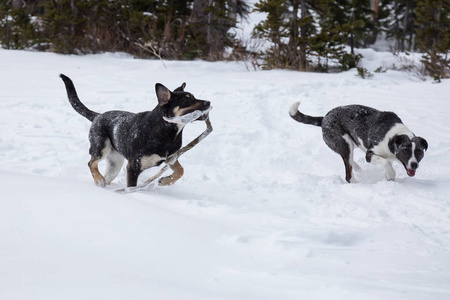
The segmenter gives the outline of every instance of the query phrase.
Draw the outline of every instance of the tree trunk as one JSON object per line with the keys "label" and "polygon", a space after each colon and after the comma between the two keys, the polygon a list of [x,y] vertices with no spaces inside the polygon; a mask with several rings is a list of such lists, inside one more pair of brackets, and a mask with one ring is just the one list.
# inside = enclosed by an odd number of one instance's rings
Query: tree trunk
{"label": "tree trunk", "polygon": [[372,20],[378,20],[379,6],[379,0],[371,0],[371,8],[374,12],[374,17],[373,15]]}
{"label": "tree trunk", "polygon": [[[300,33],[301,41],[299,53],[299,70],[302,71],[308,71],[307,54],[306,48],[307,30],[305,23],[300,29]],[[302,19],[306,18],[308,11],[307,12],[306,0],[300,0],[301,15],[301,19]]]}
{"label": "tree trunk", "polygon": [[289,40],[288,45],[287,58],[289,66],[290,67],[292,67],[297,68],[298,62],[297,48],[299,35],[298,16],[298,12],[299,6],[300,5],[299,0],[293,0],[292,3],[293,8],[291,20],[290,25]]}

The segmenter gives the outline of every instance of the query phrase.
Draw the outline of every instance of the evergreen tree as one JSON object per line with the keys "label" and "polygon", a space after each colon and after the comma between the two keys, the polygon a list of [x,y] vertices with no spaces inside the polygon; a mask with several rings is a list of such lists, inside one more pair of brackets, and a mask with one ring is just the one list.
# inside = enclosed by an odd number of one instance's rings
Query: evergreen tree
{"label": "evergreen tree", "polygon": [[378,20],[383,29],[386,34],[386,39],[394,41],[393,51],[397,52],[398,51],[403,52],[408,50],[410,51],[414,50],[414,45],[415,27],[414,22],[415,16],[416,0],[386,0],[381,3],[380,11]]}
{"label": "evergreen tree", "polygon": [[374,19],[374,12],[371,8],[369,0],[338,0],[336,1],[329,1],[326,3],[330,12],[330,16],[333,30],[339,32],[342,37],[345,38],[345,43],[351,48],[351,54],[354,54],[354,48],[359,47],[366,47],[374,42],[376,37],[376,33]]}
{"label": "evergreen tree", "polygon": [[416,39],[417,47],[425,53],[422,61],[425,65],[427,72],[437,80],[444,78],[450,78],[450,59],[448,56],[450,49],[450,4],[448,1],[438,0],[422,0],[417,1],[416,16],[417,34]]}
{"label": "evergreen tree", "polygon": [[[341,61],[343,57],[345,57],[346,53],[344,45],[346,44],[346,37],[340,30],[340,26],[336,20],[340,17],[337,15],[341,12],[338,8],[337,3],[333,0],[328,0],[324,1],[321,1],[318,6],[317,13],[319,17],[318,21],[320,30],[316,35],[312,37],[311,46],[312,52],[317,56],[317,66],[320,72],[329,72],[329,61]],[[342,69],[348,69],[347,67]]]}
{"label": "evergreen tree", "polygon": [[[131,2],[131,10],[137,22],[141,24],[141,32],[136,34],[140,42],[149,42],[161,53],[161,57],[169,59],[177,59],[192,58],[187,46],[189,19],[191,12],[191,8],[193,1],[169,0],[163,2],[154,0],[137,0]],[[145,17],[140,20],[140,16]]]}
{"label": "evergreen tree", "polygon": [[39,45],[39,39],[38,32],[30,17],[27,7],[20,1],[14,1],[0,0],[0,44],[7,49],[21,49],[33,47]]}
{"label": "evergreen tree", "polygon": [[255,11],[260,12],[267,13],[267,18],[256,25],[254,29],[254,35],[260,38],[268,39],[272,44],[272,45],[263,56],[266,68],[282,68],[286,67],[286,62],[283,54],[282,56],[285,40],[289,36],[288,25],[285,19],[285,14],[288,9],[288,7],[285,0],[262,0],[255,4]]}
{"label": "evergreen tree", "polygon": [[226,47],[232,45],[233,37],[229,32],[231,28],[235,28],[239,18],[244,19],[248,13],[249,7],[245,1],[241,0],[194,0],[193,7],[189,22],[191,37],[190,43],[194,45],[200,52],[201,57],[208,60],[219,60],[224,58],[224,52]]}
{"label": "evergreen tree", "polygon": [[[267,67],[282,67],[303,70],[311,69],[311,62],[307,59],[312,55],[317,57],[317,66],[320,71],[329,71],[329,60],[338,61],[343,69],[355,67],[360,56],[354,54],[354,47],[367,46],[375,41],[377,30],[374,20],[374,14],[370,6],[370,0],[322,0],[318,1],[294,0],[262,0],[255,5],[257,11],[267,13],[269,17],[255,27],[255,35],[269,39],[272,43],[272,47],[263,55],[267,62]],[[351,54],[347,54],[344,49],[345,44],[350,46]]]}
{"label": "evergreen tree", "polygon": [[259,37],[268,39],[272,44],[271,48],[263,55],[266,60],[266,67],[271,68],[287,68],[305,71],[309,69],[309,65],[307,57],[311,50],[312,37],[315,33],[316,29],[312,12],[316,1],[298,0],[262,0],[255,4],[255,10],[259,12],[263,12],[268,14],[267,19],[257,24],[254,30],[254,34]]}

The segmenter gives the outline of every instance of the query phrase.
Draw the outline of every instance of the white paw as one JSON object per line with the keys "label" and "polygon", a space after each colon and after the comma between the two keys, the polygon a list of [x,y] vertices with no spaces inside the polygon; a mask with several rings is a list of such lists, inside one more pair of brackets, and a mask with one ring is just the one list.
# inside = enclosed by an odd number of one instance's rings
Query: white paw
{"label": "white paw", "polygon": [[386,179],[389,181],[393,181],[395,179],[396,175],[395,171],[391,168],[392,169],[386,169]]}

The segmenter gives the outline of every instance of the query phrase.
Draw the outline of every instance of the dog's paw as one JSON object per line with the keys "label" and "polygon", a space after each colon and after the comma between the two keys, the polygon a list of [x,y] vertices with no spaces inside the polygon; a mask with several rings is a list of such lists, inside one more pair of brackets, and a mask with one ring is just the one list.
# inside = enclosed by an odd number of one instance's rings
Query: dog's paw
{"label": "dog's paw", "polygon": [[162,177],[158,182],[158,185],[163,186],[167,186],[171,185],[175,182],[173,178],[171,177],[173,176]]}
{"label": "dog's paw", "polygon": [[351,178],[349,183],[358,183],[360,182],[353,177]]}
{"label": "dog's paw", "polygon": [[96,185],[101,187],[105,187],[107,184],[105,178],[101,177],[103,178],[96,179],[95,182]]}
{"label": "dog's paw", "polygon": [[388,181],[392,181],[395,180],[396,174],[394,170],[395,169],[390,168],[392,169],[388,170],[390,169],[386,169],[386,178]]}

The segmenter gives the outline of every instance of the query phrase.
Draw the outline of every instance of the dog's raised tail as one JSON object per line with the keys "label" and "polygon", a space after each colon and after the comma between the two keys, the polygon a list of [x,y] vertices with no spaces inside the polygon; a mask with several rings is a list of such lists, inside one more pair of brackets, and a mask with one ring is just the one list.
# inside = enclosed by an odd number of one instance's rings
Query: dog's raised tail
{"label": "dog's raised tail", "polygon": [[321,127],[322,123],[323,117],[316,117],[305,115],[298,110],[298,108],[300,104],[300,102],[296,102],[292,104],[292,105],[289,112],[290,116],[295,120],[302,123]]}
{"label": "dog's raised tail", "polygon": [[72,81],[70,78],[62,74],[60,74],[60,76],[63,81],[65,85],[69,101],[73,108],[80,114],[92,122],[97,115],[99,115],[99,113],[92,111],[85,106],[79,99]]}

